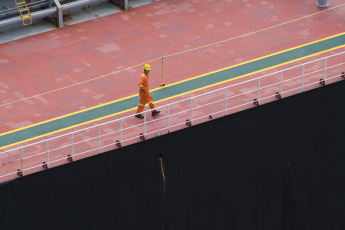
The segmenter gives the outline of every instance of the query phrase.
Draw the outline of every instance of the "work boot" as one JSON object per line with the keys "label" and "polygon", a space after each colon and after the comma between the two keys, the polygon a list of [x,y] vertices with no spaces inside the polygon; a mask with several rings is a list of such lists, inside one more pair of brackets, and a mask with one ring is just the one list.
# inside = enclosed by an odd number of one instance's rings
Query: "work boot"
{"label": "work boot", "polygon": [[152,112],[152,116],[154,116],[160,113],[160,111],[155,110]]}
{"label": "work boot", "polygon": [[136,114],[135,117],[143,119],[145,117],[141,114]]}

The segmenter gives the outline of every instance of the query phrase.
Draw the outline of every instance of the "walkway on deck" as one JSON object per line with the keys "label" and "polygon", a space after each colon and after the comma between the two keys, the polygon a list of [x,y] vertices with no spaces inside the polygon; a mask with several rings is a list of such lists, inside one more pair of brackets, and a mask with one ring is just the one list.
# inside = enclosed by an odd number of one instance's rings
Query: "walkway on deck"
{"label": "walkway on deck", "polygon": [[[230,67],[179,82],[173,84],[166,87],[152,90],[152,96],[157,101],[165,101],[165,100],[178,97],[179,95],[217,85],[241,76],[245,76],[270,68],[287,63],[334,49],[345,46],[345,33],[329,38],[289,50],[251,61],[232,67]],[[11,146],[36,137],[40,137],[55,133],[70,127],[93,122],[102,119],[111,115],[115,115],[133,110],[137,107],[139,98],[136,94],[127,98],[118,100],[99,106],[51,120],[22,129],[9,132],[0,135],[0,148]]]}
{"label": "walkway on deck", "polygon": [[[254,73],[265,69],[263,74],[279,70],[283,64],[297,65],[299,60],[308,61],[344,51],[345,39],[345,0],[329,0],[330,6],[326,8],[317,8],[315,0],[299,2],[269,0],[265,1],[234,1],[212,0],[207,1],[181,0],[161,0],[150,4],[76,24],[72,23],[61,29],[57,29],[5,43],[0,44],[0,149],[5,151],[8,147],[21,146],[44,137],[49,138],[55,135],[76,130],[122,116],[132,115],[129,124],[139,121],[132,116],[139,101],[137,83],[145,63],[150,63],[152,67],[150,87],[157,107],[205,92],[257,77]],[[13,172],[20,167],[20,154],[16,153],[11,154],[5,153],[0,158],[1,172]],[[25,168],[45,162],[45,156],[36,157],[35,153],[41,153],[45,146],[38,146],[34,150],[30,148],[25,151],[25,157],[33,157],[25,161]],[[310,72],[321,69],[325,63],[315,63],[305,68]],[[227,93],[231,95],[254,89],[237,87]],[[162,73],[162,57],[164,57],[164,78],[165,88],[160,88]],[[198,103],[207,103],[214,99],[202,97]],[[81,134],[79,140],[87,140],[89,134]],[[65,16],[66,21],[75,21],[69,14]],[[66,156],[65,152],[57,153],[55,157]],[[276,88],[269,88],[270,93],[275,93]],[[0,36],[11,36],[0,31]],[[70,140],[58,140],[68,144]],[[161,116],[165,116],[167,111],[162,111]],[[247,99],[253,100],[251,94]],[[136,136],[138,130],[133,130]]]}

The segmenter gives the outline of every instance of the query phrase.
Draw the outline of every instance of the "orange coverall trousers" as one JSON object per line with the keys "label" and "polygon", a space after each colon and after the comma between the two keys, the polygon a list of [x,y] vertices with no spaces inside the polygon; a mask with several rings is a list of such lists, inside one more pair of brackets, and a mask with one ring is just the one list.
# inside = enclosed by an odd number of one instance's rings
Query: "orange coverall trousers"
{"label": "orange coverall trousers", "polygon": [[153,103],[153,99],[151,95],[147,90],[145,94],[142,90],[139,91],[140,99],[140,100],[136,114],[137,113],[141,113],[144,109],[146,103],[148,103],[150,107],[150,109],[154,109],[155,107],[155,105]]}

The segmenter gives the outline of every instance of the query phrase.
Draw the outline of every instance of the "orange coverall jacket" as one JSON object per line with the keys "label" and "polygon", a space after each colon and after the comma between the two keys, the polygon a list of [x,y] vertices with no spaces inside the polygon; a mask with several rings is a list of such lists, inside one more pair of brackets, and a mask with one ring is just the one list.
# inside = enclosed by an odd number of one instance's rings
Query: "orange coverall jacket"
{"label": "orange coverall jacket", "polygon": [[144,93],[143,90],[146,90],[146,93],[149,93],[148,78],[150,77],[144,73],[142,73],[141,77],[138,83],[138,84],[140,88],[141,89],[139,93]]}

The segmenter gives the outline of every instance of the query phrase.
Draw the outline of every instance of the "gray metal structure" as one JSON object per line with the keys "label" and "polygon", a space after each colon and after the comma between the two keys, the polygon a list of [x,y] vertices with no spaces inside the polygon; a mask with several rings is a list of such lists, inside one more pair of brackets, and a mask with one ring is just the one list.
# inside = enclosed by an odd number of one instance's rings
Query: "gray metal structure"
{"label": "gray metal structure", "polygon": [[[125,9],[128,9],[128,0],[76,0],[72,1],[56,0],[37,0],[31,2],[28,6],[31,11],[32,19],[35,20],[39,20],[43,18],[50,17],[56,17],[56,22],[58,27],[63,27],[63,10],[69,10],[98,3],[103,2],[109,1]],[[0,10],[0,28],[6,27],[8,26],[17,24],[22,22],[21,18],[16,7],[10,4],[15,1],[6,2],[6,0],[0,4],[0,9],[6,9],[4,10]],[[5,17],[5,19],[1,20],[1,16]],[[5,7],[4,4],[8,4],[8,7]]]}
{"label": "gray metal structure", "polygon": [[111,2],[117,5],[118,5],[126,10],[128,9],[128,0],[108,0]]}
{"label": "gray metal structure", "polygon": [[[4,19],[20,15],[17,7],[14,0],[0,0],[0,20],[4,20]],[[48,7],[52,7],[52,4],[53,0],[33,0],[29,2],[26,3],[31,12],[32,11],[39,9],[43,9]]]}
{"label": "gray metal structure", "polygon": [[329,5],[328,0],[318,0],[317,6],[322,7],[328,7]]}
{"label": "gray metal structure", "polygon": [[57,8],[57,17],[58,21],[57,23],[59,28],[63,27],[63,16],[62,7],[59,1],[60,0],[54,0],[55,4]]}

